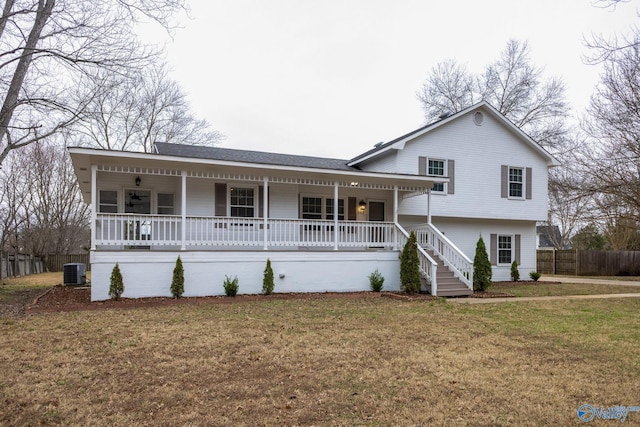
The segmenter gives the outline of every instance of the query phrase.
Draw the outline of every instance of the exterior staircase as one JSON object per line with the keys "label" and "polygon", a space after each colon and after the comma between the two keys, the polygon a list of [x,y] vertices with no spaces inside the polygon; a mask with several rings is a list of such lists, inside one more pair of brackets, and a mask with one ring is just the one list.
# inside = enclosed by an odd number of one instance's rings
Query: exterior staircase
{"label": "exterior staircase", "polygon": [[437,295],[445,297],[455,297],[472,295],[473,291],[466,286],[463,282],[459,280],[449,268],[445,265],[443,261],[434,251],[424,248],[427,253],[437,262],[436,276],[437,286]]}

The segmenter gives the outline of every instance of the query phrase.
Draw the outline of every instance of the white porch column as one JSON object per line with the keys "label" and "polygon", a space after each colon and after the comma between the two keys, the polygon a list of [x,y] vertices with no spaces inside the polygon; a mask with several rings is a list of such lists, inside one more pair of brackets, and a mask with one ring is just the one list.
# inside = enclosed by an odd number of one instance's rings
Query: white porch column
{"label": "white porch column", "polygon": [[334,250],[338,251],[338,240],[339,234],[338,223],[339,225],[338,218],[339,218],[338,211],[338,183],[336,180],[334,183],[334,203],[333,207],[334,225]]}
{"label": "white porch column", "polygon": [[264,250],[268,250],[268,177],[264,176],[263,179],[263,219],[264,241]]}
{"label": "white porch column", "polygon": [[427,223],[431,225],[431,189],[428,189],[427,192]]}
{"label": "white porch column", "polygon": [[181,194],[181,250],[186,250],[186,211],[187,203],[186,194],[187,188],[186,183],[187,173],[184,169],[181,173],[181,189],[182,187]]}
{"label": "white porch column", "polygon": [[95,252],[96,248],[96,230],[97,212],[98,208],[97,203],[97,186],[96,182],[97,172],[97,165],[93,164],[91,167],[91,228],[90,232],[91,246],[90,250]]}
{"label": "white porch column", "polygon": [[[399,223],[398,222],[398,186],[394,184],[393,199],[393,219],[394,225]],[[398,250],[398,232],[397,227],[394,226],[393,230],[394,236],[393,235],[394,241],[394,250]]]}

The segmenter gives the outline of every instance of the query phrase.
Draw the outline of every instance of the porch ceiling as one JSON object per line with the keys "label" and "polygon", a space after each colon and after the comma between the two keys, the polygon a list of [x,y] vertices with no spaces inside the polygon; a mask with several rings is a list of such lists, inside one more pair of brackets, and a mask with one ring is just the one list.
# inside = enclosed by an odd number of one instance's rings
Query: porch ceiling
{"label": "porch ceiling", "polygon": [[399,190],[408,192],[423,191],[432,188],[435,183],[448,182],[447,178],[372,172],[353,170],[340,170],[263,164],[181,157],[153,154],[103,150],[75,147],[68,147],[80,187],[86,202],[90,204],[91,178],[91,166],[96,165],[102,170],[143,175],[147,174],[181,176],[182,171],[186,171],[188,177],[204,178],[221,180],[252,181],[261,182],[265,177],[271,182],[331,186],[336,182],[343,187],[391,189],[398,185]]}

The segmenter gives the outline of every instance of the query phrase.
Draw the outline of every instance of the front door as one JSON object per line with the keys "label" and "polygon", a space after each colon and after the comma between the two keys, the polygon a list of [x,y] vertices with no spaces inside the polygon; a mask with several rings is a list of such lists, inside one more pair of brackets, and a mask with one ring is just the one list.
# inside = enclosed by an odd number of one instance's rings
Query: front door
{"label": "front door", "polygon": [[385,220],[385,203],[378,201],[369,201],[369,221],[380,221],[380,222]]}

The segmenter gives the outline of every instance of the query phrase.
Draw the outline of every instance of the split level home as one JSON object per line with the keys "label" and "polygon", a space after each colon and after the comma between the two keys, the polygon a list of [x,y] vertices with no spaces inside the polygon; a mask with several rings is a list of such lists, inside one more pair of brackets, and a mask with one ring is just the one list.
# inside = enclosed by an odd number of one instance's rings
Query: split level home
{"label": "split level home", "polygon": [[472,294],[473,259],[478,238],[483,237],[493,269],[493,281],[509,280],[511,263],[516,260],[523,278],[536,268],[536,222],[547,219],[547,189],[548,169],[558,164],[556,159],[487,103],[482,102],[371,149],[351,159],[333,159],[157,142],[153,153],[122,152],[73,147],[68,148],[85,201],[91,205],[91,300],[107,300],[112,269],[118,263],[125,281],[124,297],[170,296],[172,272],[179,255],[184,266],[185,296],[224,295],[223,282],[226,276],[239,278],[239,293],[260,293],[267,259],[271,261],[275,279],[275,292],[341,292],[369,290],[369,275],[377,270],[385,277],[384,290],[400,290],[400,252],[411,231],[416,232],[423,289],[438,296],[460,296]]}

